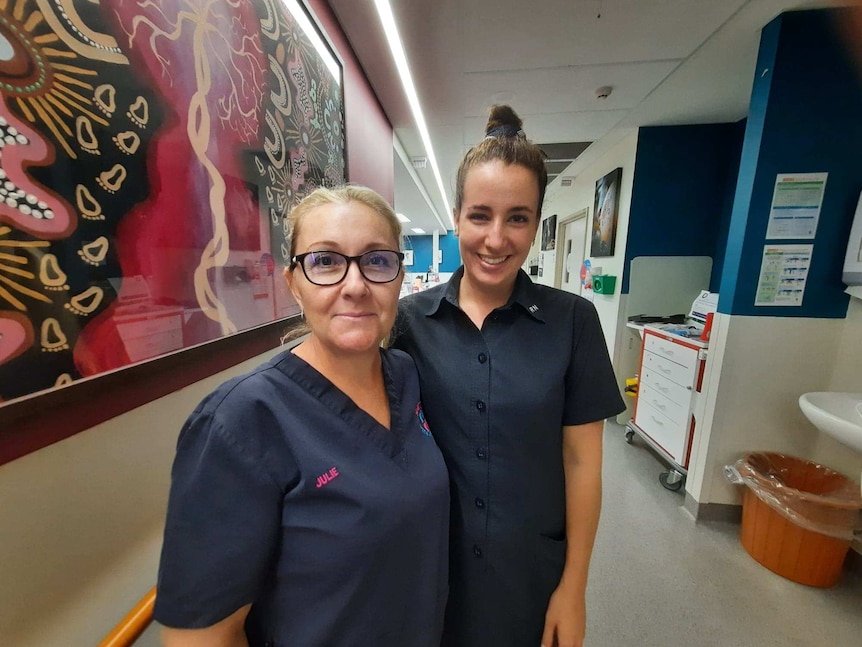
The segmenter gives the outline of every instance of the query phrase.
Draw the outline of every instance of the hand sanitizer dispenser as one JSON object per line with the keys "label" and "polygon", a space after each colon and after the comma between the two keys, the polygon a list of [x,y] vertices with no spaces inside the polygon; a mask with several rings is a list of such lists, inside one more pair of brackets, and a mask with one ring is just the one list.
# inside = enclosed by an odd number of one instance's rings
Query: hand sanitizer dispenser
{"label": "hand sanitizer dispenser", "polygon": [[860,199],[856,210],[848,244],[842,278],[843,282],[849,286],[858,286],[862,285],[862,195],[860,195]]}

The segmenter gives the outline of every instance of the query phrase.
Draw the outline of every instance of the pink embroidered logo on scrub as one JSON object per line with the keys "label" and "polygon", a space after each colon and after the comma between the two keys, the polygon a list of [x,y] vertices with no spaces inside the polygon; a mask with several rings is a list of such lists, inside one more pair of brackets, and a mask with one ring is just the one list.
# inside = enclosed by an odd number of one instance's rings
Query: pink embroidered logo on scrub
{"label": "pink embroidered logo on scrub", "polygon": [[432,435],[427,421],[425,417],[424,412],[422,408],[421,402],[418,402],[415,409],[415,415],[416,415],[420,425],[420,431],[426,436],[431,437]]}
{"label": "pink embroidered logo on scrub", "polygon": [[336,467],[333,466],[326,472],[317,477],[316,488],[320,488],[326,485],[339,476],[339,473]]}

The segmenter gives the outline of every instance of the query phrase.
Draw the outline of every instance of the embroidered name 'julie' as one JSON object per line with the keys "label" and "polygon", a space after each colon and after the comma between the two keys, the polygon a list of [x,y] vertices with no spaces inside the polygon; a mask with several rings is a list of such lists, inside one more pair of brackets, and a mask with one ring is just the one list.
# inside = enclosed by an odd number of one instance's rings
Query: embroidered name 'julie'
{"label": "embroidered name 'julie'", "polygon": [[336,467],[332,467],[331,469],[324,473],[320,475],[317,479],[316,488],[320,488],[324,486],[340,475]]}

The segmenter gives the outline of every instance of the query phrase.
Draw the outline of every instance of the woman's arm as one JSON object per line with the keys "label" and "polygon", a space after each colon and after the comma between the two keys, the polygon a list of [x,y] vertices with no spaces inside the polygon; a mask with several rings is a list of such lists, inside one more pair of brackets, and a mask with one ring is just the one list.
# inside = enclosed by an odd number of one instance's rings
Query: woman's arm
{"label": "woman's arm", "polygon": [[179,629],[164,627],[161,634],[163,647],[249,647],[244,630],[244,623],[252,604],[250,604],[241,608],[226,618],[209,627],[198,629]]}
{"label": "woman's arm", "polygon": [[566,529],[567,547],[565,567],[559,585],[551,597],[547,611],[542,641],[543,647],[581,647],[585,636],[586,618],[585,597],[589,565],[600,515],[602,498],[602,446],[603,420],[585,424],[563,427],[563,456],[566,496]]}

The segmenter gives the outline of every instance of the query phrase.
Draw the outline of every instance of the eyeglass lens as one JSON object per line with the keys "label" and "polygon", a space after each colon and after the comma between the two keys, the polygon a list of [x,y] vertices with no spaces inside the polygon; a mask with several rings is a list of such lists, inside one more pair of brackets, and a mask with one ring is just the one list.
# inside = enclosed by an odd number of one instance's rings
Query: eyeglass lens
{"label": "eyeglass lens", "polygon": [[305,255],[302,261],[303,269],[308,279],[315,283],[323,285],[331,285],[339,282],[346,276],[350,261],[357,260],[361,274],[368,280],[377,283],[385,283],[393,280],[397,277],[400,270],[400,253],[388,250],[376,250],[367,252],[356,257],[348,257],[340,253],[328,251],[311,252]]}

